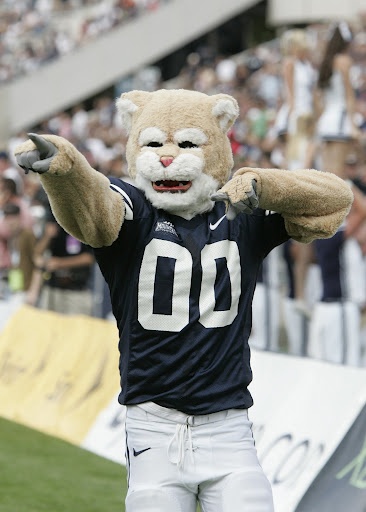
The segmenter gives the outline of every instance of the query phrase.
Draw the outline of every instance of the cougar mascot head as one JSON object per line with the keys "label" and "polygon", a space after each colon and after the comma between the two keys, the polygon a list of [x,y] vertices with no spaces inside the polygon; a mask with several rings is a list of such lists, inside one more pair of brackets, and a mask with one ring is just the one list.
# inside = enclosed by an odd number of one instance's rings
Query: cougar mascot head
{"label": "cougar mascot head", "polygon": [[189,219],[196,215],[212,209],[214,203],[209,197],[227,181],[233,165],[232,153],[227,133],[237,117],[239,111],[237,102],[233,97],[223,94],[211,96],[187,90],[161,90],[154,92],[133,91],[123,94],[117,102],[117,107],[121,116],[123,125],[129,134],[126,155],[130,174],[138,188],[142,189],[146,196],[155,207]]}

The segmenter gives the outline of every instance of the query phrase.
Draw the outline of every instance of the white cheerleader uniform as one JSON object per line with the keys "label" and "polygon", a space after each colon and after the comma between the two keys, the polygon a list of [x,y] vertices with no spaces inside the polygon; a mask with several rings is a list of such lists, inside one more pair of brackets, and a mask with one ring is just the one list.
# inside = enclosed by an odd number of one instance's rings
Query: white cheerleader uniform
{"label": "white cheerleader uniform", "polygon": [[294,64],[294,106],[289,118],[289,133],[297,133],[297,122],[300,117],[305,116],[313,116],[314,114],[313,94],[316,80],[316,73],[313,67],[309,61],[296,60]]}
{"label": "white cheerleader uniform", "polygon": [[[288,102],[286,98],[277,113],[274,125],[274,130],[277,136],[285,135],[288,133],[297,133],[297,119],[301,116],[306,116],[313,115],[313,95],[316,79],[316,73],[309,61],[294,60],[294,103],[293,110],[290,115],[290,110]],[[287,97],[289,94],[287,90]]]}
{"label": "white cheerleader uniform", "polygon": [[343,78],[340,72],[336,70],[333,74],[330,80],[329,87],[325,89],[324,96],[324,109],[322,114],[319,119],[317,132],[320,139],[324,141],[342,141],[346,142],[352,139],[352,125],[351,120],[347,112],[345,87]]}
{"label": "white cheerleader uniform", "polygon": [[282,136],[287,134],[288,130],[289,112],[289,106],[287,103],[283,103],[279,109],[277,113],[274,125],[274,135],[278,137]]}

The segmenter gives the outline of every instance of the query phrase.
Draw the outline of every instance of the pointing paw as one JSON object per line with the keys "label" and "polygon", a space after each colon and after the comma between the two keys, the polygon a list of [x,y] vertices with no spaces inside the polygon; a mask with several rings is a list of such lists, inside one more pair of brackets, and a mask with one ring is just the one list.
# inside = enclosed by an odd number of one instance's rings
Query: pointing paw
{"label": "pointing paw", "polygon": [[52,161],[58,152],[58,150],[54,144],[37,134],[29,133],[28,135],[30,140],[32,140],[35,146],[35,150],[26,151],[16,154],[16,159],[19,166],[24,169],[26,174],[31,171],[41,174],[46,173],[49,169]]}

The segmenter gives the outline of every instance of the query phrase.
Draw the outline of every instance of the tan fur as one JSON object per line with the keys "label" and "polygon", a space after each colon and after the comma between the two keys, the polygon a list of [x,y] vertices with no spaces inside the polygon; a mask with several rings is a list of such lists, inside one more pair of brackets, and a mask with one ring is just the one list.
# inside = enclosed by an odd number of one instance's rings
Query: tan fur
{"label": "tan fur", "polygon": [[[40,176],[42,184],[49,198],[51,207],[56,217],[65,230],[81,241],[93,247],[110,246],[117,238],[124,216],[124,206],[122,198],[119,194],[109,189],[109,179],[92,168],[82,154],[69,142],[61,137],[50,135],[43,135],[43,137],[53,143],[58,149],[58,153],[53,160],[48,172]],[[15,154],[35,150],[35,144],[29,140],[17,147]]]}
{"label": "tan fur", "polygon": [[[220,94],[209,96],[202,93],[185,90],[160,90],[152,93],[141,91],[133,91],[123,94],[117,104],[121,105],[125,100],[129,100],[137,107],[132,114],[132,123],[124,122],[130,130],[126,154],[130,174],[134,179],[136,175],[136,160],[141,150],[138,143],[139,134],[146,127],[157,127],[169,135],[166,143],[171,143],[172,156],[176,157],[181,151],[174,143],[174,133],[183,128],[199,128],[207,134],[208,142],[202,147],[205,164],[204,172],[210,175],[222,185],[226,182],[233,165],[233,159],[230,144],[226,134],[237,116],[238,110],[236,100],[228,95]],[[231,121],[222,127],[220,125],[220,115],[214,117],[213,110],[220,99],[232,102],[235,113]],[[156,153],[161,154],[166,153],[166,148],[159,148]]]}
{"label": "tan fur", "polygon": [[312,170],[299,170],[291,171],[276,169],[262,169],[242,168],[237,171],[229,182],[221,189],[229,195],[233,204],[239,202],[251,189],[253,179],[257,180],[257,193],[259,197],[259,206],[264,209],[281,213],[284,218],[287,232],[294,239],[304,243],[308,243],[317,238],[328,238],[334,235],[348,213],[353,201],[353,194],[349,185],[343,180],[331,173]]}

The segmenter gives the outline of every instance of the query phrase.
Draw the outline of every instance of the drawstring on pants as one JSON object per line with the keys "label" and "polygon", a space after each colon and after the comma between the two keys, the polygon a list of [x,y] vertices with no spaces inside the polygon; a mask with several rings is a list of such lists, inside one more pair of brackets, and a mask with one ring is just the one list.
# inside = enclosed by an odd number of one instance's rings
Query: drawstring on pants
{"label": "drawstring on pants", "polygon": [[[193,451],[193,447],[191,427],[194,423],[194,417],[188,417],[186,423],[182,424],[177,424],[176,427],[175,433],[169,444],[168,449],[168,457],[171,462],[178,465],[178,468],[182,469],[184,465],[186,446],[188,443],[188,450],[190,453],[191,461],[194,462]],[[175,461],[171,456],[171,448],[175,442],[177,443],[178,451],[177,459]]]}

